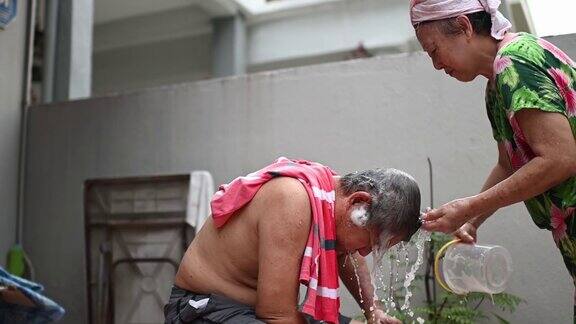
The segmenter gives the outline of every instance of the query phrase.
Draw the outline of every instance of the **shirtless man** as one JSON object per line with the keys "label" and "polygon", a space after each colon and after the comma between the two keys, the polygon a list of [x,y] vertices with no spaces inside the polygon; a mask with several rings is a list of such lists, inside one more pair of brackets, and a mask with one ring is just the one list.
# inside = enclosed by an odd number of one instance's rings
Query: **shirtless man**
{"label": "shirtless man", "polygon": [[[326,250],[332,249],[337,263],[336,286],[338,274],[364,311],[369,323],[402,323],[394,318],[388,316],[374,304],[373,289],[364,258],[374,247],[387,248],[403,240],[409,240],[419,227],[420,192],[412,176],[394,169],[360,171],[340,177],[332,172],[329,176],[333,191],[321,194],[322,190],[306,190],[311,187],[298,176],[272,168],[262,170],[236,180],[216,193],[212,202],[213,214],[190,245],[180,265],[169,302],[165,307],[166,323],[318,323],[325,318],[314,320],[298,307],[301,266],[314,223],[314,200],[324,195],[329,202],[335,237],[332,244],[323,239]],[[250,186],[238,185],[237,180],[251,181],[264,174],[271,176],[261,184],[247,203],[233,213],[224,225],[216,226],[222,221],[215,216],[218,199],[227,198],[222,192],[234,186],[242,188],[232,196],[233,200],[241,199]],[[361,297],[351,258],[346,255],[352,255],[358,262],[362,295]],[[305,163],[331,170],[319,164],[285,159],[287,163],[299,168],[308,166],[298,163]],[[319,283],[317,295],[326,294],[327,288],[322,291]],[[340,323],[349,323],[350,319],[340,316]],[[338,311],[336,306],[334,322],[338,321]]]}

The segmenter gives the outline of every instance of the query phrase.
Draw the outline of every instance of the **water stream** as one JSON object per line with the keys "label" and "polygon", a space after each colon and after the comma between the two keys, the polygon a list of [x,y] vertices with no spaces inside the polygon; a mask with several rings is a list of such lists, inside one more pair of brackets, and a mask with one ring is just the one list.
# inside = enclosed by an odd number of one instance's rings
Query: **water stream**
{"label": "water stream", "polygon": [[[374,263],[372,273],[372,281],[376,296],[382,296],[379,300],[384,310],[387,314],[397,311],[404,313],[407,317],[406,323],[424,323],[424,319],[415,316],[414,312],[411,307],[411,298],[413,295],[411,288],[417,272],[424,262],[424,257],[426,242],[430,242],[430,233],[422,230],[419,230],[410,243],[400,243],[390,249],[386,252],[384,257],[376,255],[373,260],[379,260],[379,262]],[[404,301],[398,300],[396,294],[404,292]]]}

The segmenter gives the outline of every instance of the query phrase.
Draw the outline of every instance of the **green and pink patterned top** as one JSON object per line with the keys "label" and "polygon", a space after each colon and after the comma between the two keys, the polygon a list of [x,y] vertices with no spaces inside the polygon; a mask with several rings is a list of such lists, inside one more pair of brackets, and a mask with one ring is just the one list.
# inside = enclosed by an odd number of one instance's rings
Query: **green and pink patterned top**
{"label": "green and pink patterned top", "polygon": [[[488,83],[486,94],[487,113],[492,126],[494,138],[499,142],[504,144],[513,169],[517,170],[530,161],[534,155],[515,119],[515,113],[523,109],[539,109],[543,111],[562,114],[568,119],[574,136],[576,137],[576,64],[562,51],[547,41],[526,33],[520,33],[505,39],[502,43],[494,63],[495,78]],[[576,235],[576,223],[572,218],[576,201],[576,177],[573,177],[544,193],[525,202],[529,212],[537,226],[551,230],[557,244],[563,243],[565,237]],[[576,260],[576,243],[572,252]]]}

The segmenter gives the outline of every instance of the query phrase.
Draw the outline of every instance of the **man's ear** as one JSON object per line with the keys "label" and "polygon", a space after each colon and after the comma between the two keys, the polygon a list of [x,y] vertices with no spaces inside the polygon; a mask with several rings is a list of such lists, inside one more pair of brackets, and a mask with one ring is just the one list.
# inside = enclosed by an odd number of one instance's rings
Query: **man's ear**
{"label": "man's ear", "polygon": [[350,205],[363,204],[370,205],[372,201],[372,198],[370,193],[363,191],[359,191],[352,193],[349,197],[348,202],[349,200]]}

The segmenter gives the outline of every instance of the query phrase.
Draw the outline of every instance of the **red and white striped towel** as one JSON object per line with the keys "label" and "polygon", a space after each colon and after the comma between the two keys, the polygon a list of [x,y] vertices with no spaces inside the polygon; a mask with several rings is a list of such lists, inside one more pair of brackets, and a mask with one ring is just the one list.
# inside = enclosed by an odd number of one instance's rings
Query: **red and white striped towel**
{"label": "red and white striped towel", "polygon": [[212,214],[216,227],[222,227],[235,212],[251,201],[261,186],[271,179],[278,177],[291,177],[300,180],[307,192],[310,200],[312,215],[312,223],[309,236],[302,260],[300,274],[300,282],[308,287],[305,299],[301,307],[302,312],[310,315],[318,320],[338,324],[339,301],[338,290],[338,270],[335,246],[336,242],[336,235],[334,215],[334,205],[335,195],[333,179],[334,173],[330,168],[318,163],[301,160],[292,160],[282,157],[274,163],[258,171],[243,177],[237,178],[230,183],[220,186],[219,190],[215,193],[211,202]]}

